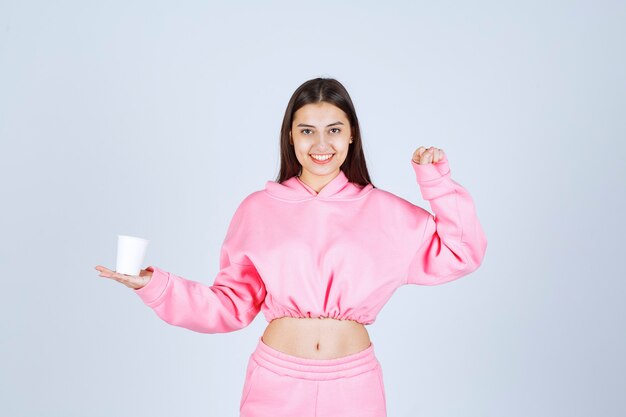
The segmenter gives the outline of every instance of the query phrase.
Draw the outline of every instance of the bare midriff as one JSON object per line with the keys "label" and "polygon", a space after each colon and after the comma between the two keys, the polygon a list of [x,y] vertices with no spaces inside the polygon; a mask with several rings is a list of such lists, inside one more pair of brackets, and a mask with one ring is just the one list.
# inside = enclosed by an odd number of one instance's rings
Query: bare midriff
{"label": "bare midriff", "polygon": [[270,321],[263,334],[262,340],[265,344],[279,351],[298,357],[314,359],[332,359],[350,355],[362,351],[370,346],[369,334],[364,325],[352,320],[341,320],[330,318],[305,318],[283,317]]}

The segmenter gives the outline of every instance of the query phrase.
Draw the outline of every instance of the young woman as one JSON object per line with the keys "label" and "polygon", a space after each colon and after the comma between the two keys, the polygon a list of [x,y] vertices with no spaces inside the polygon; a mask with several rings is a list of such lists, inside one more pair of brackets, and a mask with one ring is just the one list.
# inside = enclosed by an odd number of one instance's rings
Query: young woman
{"label": "young woman", "polygon": [[319,78],[307,81],[294,92],[287,107],[281,130],[281,166],[278,181],[267,181],[264,189],[251,193],[238,206],[228,228],[220,253],[220,269],[211,287],[150,265],[137,276],[126,276],[97,265],[100,276],[116,280],[129,287],[167,323],[203,333],[231,332],[246,327],[261,310],[269,323],[249,359],[240,402],[240,417],[342,416],[386,417],[386,399],[382,371],[365,326],[371,324],[396,289],[404,284],[439,285],[465,276],[480,267],[488,244],[469,192],[452,179],[446,155],[440,148],[418,146],[410,160],[422,195],[429,202],[434,214],[402,198],[375,187],[370,180],[364,156],[358,120],[350,97],[342,84],[333,79]]}

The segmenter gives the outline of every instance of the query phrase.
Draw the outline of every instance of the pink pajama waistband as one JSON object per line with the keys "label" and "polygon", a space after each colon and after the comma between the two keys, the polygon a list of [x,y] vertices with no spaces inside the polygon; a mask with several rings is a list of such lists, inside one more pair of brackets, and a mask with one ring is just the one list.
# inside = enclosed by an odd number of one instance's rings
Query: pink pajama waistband
{"label": "pink pajama waistband", "polygon": [[320,359],[304,358],[288,354],[277,350],[264,343],[261,336],[258,341],[257,347],[251,356],[259,365],[278,374],[299,378],[315,380],[327,380],[353,376],[373,369],[379,366],[379,362],[374,352],[373,342],[364,350],[343,357],[328,359]]}

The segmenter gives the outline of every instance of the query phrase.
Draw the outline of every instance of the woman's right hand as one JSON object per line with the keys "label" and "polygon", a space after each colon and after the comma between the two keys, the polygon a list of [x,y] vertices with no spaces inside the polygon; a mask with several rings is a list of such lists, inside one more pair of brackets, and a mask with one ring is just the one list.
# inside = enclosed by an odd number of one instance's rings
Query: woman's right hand
{"label": "woman's right hand", "polygon": [[94,268],[99,271],[101,277],[110,278],[115,280],[125,285],[130,288],[135,289],[139,289],[145,286],[150,280],[152,276],[153,271],[148,269],[140,270],[139,276],[128,275],[115,272],[105,267],[99,265]]}

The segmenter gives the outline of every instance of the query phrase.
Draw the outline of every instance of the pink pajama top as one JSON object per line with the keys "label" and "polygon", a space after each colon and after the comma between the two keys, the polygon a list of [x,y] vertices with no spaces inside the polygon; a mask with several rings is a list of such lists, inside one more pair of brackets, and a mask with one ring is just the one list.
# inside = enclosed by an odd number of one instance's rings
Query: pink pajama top
{"label": "pink pajama top", "polygon": [[327,317],[371,324],[397,288],[405,284],[437,285],[455,280],[472,272],[480,266],[486,251],[487,241],[478,219],[472,197],[465,188],[451,178],[448,160],[445,155],[442,161],[421,165],[411,161],[423,198],[429,202],[434,214],[404,199],[369,184],[365,186],[350,182],[342,171],[318,193],[295,176],[281,182],[267,181],[265,189],[250,193],[238,206],[229,225],[220,253],[220,269],[211,286],[179,276],[155,266],[147,267],[154,272],[151,279],[144,287],[133,291],[165,322],[201,333],[217,333],[234,331],[248,326],[261,310],[268,322],[280,317],[311,318]]}

